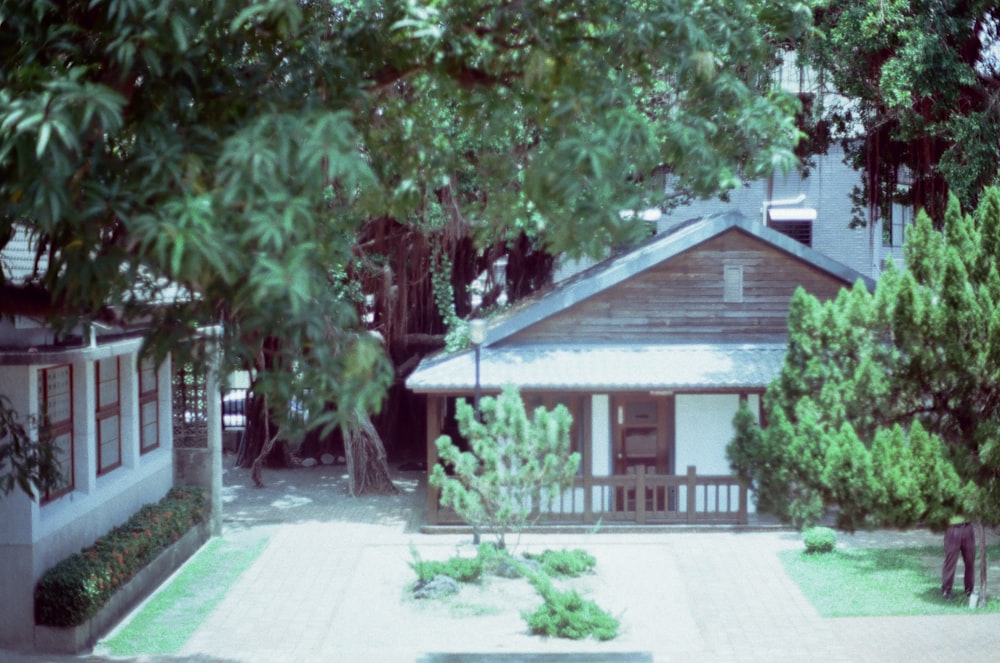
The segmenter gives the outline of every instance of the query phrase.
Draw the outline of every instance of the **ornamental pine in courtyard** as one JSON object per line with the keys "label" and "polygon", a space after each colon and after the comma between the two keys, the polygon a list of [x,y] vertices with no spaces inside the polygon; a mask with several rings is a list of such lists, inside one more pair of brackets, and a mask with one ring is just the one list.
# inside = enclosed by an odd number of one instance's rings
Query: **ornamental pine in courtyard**
{"label": "ornamental pine in courtyard", "polygon": [[570,430],[573,417],[562,404],[551,410],[537,407],[530,418],[516,388],[509,387],[497,398],[487,397],[481,400],[481,421],[476,420],[474,408],[462,399],[457,403],[456,416],[461,434],[468,442],[469,450],[463,451],[446,435],[439,437],[436,444],[442,464],[434,465],[429,482],[441,490],[441,504],[453,508],[468,523],[486,530],[495,536],[499,547],[505,547],[505,535],[509,532],[517,533],[534,520],[569,488],[580,464],[580,453],[570,453]]}

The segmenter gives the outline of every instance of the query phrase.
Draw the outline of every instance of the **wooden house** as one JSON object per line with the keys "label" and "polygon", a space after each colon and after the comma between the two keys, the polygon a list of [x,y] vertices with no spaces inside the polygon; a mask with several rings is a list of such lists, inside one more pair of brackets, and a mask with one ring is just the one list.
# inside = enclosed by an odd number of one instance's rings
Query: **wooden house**
{"label": "wooden house", "polygon": [[[747,523],[753,508],[746,492],[731,475],[724,449],[732,436],[732,419],[742,400],[758,413],[764,388],[780,372],[787,341],[786,320],[793,291],[800,286],[824,300],[860,279],[872,288],[870,279],[775,230],[732,212],[684,223],[621,256],[608,259],[523,302],[491,323],[480,349],[479,378],[483,393],[496,393],[508,384],[519,387],[527,406],[566,404],[573,416],[572,445],[582,456],[582,466],[574,486],[545,510],[543,523]],[[406,381],[410,389],[427,395],[427,466],[437,463],[435,441],[442,432],[454,433],[454,400],[474,394],[477,371],[473,349],[426,358]],[[456,515],[440,507],[437,491],[429,489],[428,524],[459,523]]]}

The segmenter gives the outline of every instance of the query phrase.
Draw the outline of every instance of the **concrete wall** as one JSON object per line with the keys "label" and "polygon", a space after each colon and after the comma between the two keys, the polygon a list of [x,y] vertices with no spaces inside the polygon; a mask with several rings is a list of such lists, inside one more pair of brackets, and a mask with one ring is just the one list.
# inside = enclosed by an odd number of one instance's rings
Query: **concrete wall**
{"label": "concrete wall", "polygon": [[[66,350],[49,348],[37,355],[41,363],[31,363],[30,353],[0,353],[0,390],[25,417],[38,414],[38,369],[58,363],[70,363],[73,368],[74,473],[75,487],[71,492],[43,505],[18,491],[0,499],[0,646],[27,649],[31,646],[33,634],[33,591],[35,583],[48,568],[86,546],[127,519],[144,504],[159,501],[173,484],[173,465],[170,370],[169,360],[159,371],[159,447],[142,455],[139,450],[138,380],[135,374],[136,356],[141,340],[133,339],[89,347]],[[94,358],[121,356],[120,386],[122,465],[97,477],[95,427]]]}
{"label": "concrete wall", "polygon": [[662,231],[682,221],[736,209],[749,219],[762,220],[762,204],[769,200],[792,199],[804,193],[805,199],[794,207],[815,208],[817,216],[813,224],[813,248],[831,258],[865,275],[877,278],[886,255],[890,253],[890,248],[882,246],[882,230],[878,219],[863,228],[850,230],[851,204],[850,195],[854,187],[860,184],[860,174],[843,164],[843,149],[832,145],[828,154],[817,156],[815,166],[804,179],[797,170],[786,175],[776,174],[769,180],[754,181],[731,193],[727,203],[715,199],[694,201],[690,204],[671,210],[660,219],[658,226]]}

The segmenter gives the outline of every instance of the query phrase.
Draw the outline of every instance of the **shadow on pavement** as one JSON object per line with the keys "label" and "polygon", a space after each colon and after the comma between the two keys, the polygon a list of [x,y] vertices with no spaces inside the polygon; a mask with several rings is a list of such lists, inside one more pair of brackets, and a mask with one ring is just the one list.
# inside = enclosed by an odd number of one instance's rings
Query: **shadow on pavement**
{"label": "shadow on pavement", "polygon": [[344,522],[389,525],[398,524],[405,532],[417,532],[423,523],[426,500],[426,472],[393,469],[393,481],[399,490],[398,494],[350,496],[346,465],[323,465],[278,469],[264,469],[262,476],[264,487],[258,488],[254,486],[248,469],[236,468],[234,456],[226,455],[223,460],[223,520],[227,529],[284,523],[325,522]]}

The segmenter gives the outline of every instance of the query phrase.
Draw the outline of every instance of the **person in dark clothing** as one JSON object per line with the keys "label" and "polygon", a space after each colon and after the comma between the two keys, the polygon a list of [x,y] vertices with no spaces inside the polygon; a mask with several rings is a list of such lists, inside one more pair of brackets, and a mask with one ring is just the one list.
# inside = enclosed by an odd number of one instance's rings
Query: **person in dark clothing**
{"label": "person in dark clothing", "polygon": [[961,553],[964,566],[964,587],[966,596],[971,595],[974,590],[975,536],[973,525],[962,517],[957,517],[952,519],[945,533],[944,540],[945,557],[942,572],[942,597],[950,600],[959,553]]}

